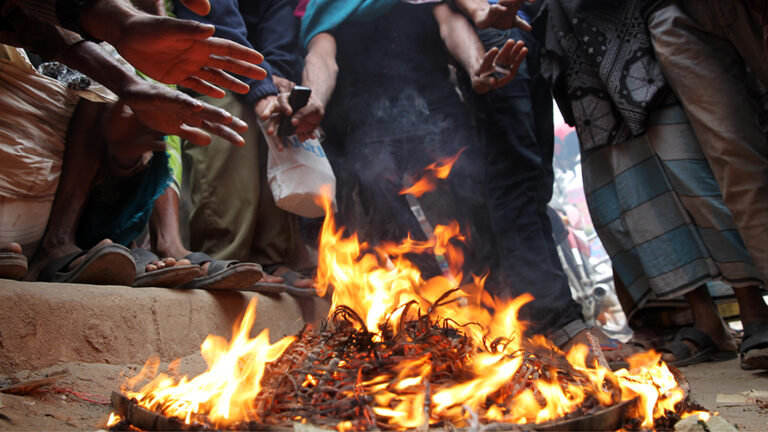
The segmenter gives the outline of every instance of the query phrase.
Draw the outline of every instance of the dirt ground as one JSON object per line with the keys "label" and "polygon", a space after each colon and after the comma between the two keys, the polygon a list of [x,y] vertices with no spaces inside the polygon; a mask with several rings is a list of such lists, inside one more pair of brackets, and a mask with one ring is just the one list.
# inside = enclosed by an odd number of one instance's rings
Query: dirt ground
{"label": "dirt ground", "polygon": [[[111,410],[107,402],[112,391],[119,389],[126,376],[133,376],[141,369],[141,365],[120,365],[73,363],[63,363],[53,367],[32,372],[24,371],[8,377],[0,376],[0,387],[7,385],[15,378],[21,380],[35,379],[64,370],[70,374],[59,380],[53,388],[56,392],[48,391],[34,395],[20,396],[0,393],[0,430],[17,431],[43,431],[96,430],[103,428]],[[726,362],[701,364],[681,369],[691,385],[692,398],[709,410],[717,412],[741,431],[768,431],[768,409],[759,407],[753,391],[768,393],[768,372],[742,371],[739,367],[738,359]],[[205,365],[199,353],[182,358],[178,371],[186,374],[195,375],[205,370]],[[75,391],[94,401],[100,401],[104,404],[82,400],[67,391]],[[739,394],[753,390],[751,399]]]}

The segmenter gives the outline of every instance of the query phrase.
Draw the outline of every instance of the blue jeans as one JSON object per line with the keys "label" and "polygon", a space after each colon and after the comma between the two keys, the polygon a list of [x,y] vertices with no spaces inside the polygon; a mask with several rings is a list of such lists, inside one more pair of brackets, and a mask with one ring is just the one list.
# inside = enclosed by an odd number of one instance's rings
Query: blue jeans
{"label": "blue jeans", "polygon": [[479,124],[485,146],[486,171],[491,222],[496,241],[497,256],[496,283],[489,286],[490,293],[502,297],[516,297],[528,291],[535,299],[522,308],[521,317],[531,323],[530,332],[546,333],[562,329],[566,324],[582,319],[580,305],[572,299],[569,286],[556,251],[546,207],[552,195],[553,181],[552,163],[554,143],[554,131],[551,89],[540,73],[539,45],[530,34],[516,29],[508,30],[479,30],[478,34],[486,49],[496,46],[501,47],[508,38],[524,41],[529,51],[514,80],[506,86],[490,92],[479,99]]}

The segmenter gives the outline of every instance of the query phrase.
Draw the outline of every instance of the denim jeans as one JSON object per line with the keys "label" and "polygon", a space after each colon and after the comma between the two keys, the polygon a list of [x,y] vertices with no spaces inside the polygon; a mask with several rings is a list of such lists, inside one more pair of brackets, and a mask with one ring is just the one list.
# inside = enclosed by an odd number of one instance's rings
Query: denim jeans
{"label": "denim jeans", "polygon": [[506,30],[480,30],[478,34],[486,49],[496,46],[501,47],[508,38],[524,41],[529,51],[515,78],[506,86],[489,92],[479,98],[479,123],[485,146],[486,170],[492,229],[496,238],[498,264],[494,278],[498,282],[488,287],[492,294],[502,297],[516,297],[528,291],[535,299],[522,308],[521,317],[531,323],[530,332],[547,333],[558,330],[570,323],[582,319],[580,306],[572,299],[569,286],[556,251],[546,207],[552,195],[554,134],[551,89],[541,75],[538,43],[531,35],[518,29]]}

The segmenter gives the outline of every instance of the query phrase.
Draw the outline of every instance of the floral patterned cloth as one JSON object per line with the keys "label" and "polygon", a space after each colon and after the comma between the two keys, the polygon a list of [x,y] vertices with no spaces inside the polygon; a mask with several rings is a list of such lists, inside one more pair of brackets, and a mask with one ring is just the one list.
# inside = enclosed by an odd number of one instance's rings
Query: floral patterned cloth
{"label": "floral patterned cloth", "polygon": [[620,143],[645,132],[648,114],[652,109],[674,103],[675,99],[655,58],[646,24],[646,16],[660,0],[603,1],[599,0],[545,0],[541,11],[534,21],[535,30],[542,43],[542,73],[553,85],[554,96],[567,123],[577,127],[582,150]]}

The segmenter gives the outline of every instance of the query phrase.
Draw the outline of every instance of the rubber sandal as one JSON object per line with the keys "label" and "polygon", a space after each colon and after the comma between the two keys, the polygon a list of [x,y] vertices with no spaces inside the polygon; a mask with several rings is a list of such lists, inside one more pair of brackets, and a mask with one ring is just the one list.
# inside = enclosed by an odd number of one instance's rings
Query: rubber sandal
{"label": "rubber sandal", "polygon": [[744,336],[739,351],[741,362],[741,368],[747,370],[759,369],[764,370],[768,369],[768,321],[752,323],[744,327]]}
{"label": "rubber sandal", "polygon": [[317,292],[315,287],[311,287],[305,288],[295,286],[294,284],[296,280],[304,278],[304,276],[298,272],[293,270],[289,270],[279,276],[284,279],[284,283],[287,285],[286,292],[289,294],[296,296],[304,297],[308,297],[317,296]]}
{"label": "rubber sandal", "polygon": [[183,289],[226,290],[246,290],[261,279],[263,273],[260,265],[253,263],[243,263],[233,260],[216,260],[204,253],[200,252],[196,252],[183,257],[189,260],[192,264],[200,266],[209,263],[207,274],[196,278],[178,288]]}
{"label": "rubber sandal", "polygon": [[[725,351],[719,350],[715,343],[709,335],[702,331],[693,327],[688,327],[680,329],[675,337],[675,339],[659,350],[663,352],[674,354],[675,360],[667,362],[676,367],[688,366],[705,362],[714,362],[723,361],[735,358],[737,355],[736,351]],[[689,341],[699,349],[695,352],[683,341]]]}
{"label": "rubber sandal", "polygon": [[[48,282],[89,284],[100,285],[121,285],[130,286],[134,280],[136,271],[134,262],[129,250],[121,245],[111,243],[94,247],[87,251],[75,252],[53,260],[45,266],[38,277],[38,281]],[[81,256],[85,257],[76,267],[70,270],[66,270],[70,263]]]}
{"label": "rubber sandal", "polygon": [[19,280],[27,273],[28,267],[28,259],[22,254],[8,251],[0,252],[0,278],[4,279]]}
{"label": "rubber sandal", "polygon": [[201,271],[199,265],[177,265],[147,272],[145,267],[153,261],[160,261],[159,257],[150,251],[145,249],[130,249],[135,262],[136,274],[132,284],[133,287],[152,287],[173,288],[184,284],[192,280],[200,275]]}
{"label": "rubber sandal", "polygon": [[[292,295],[302,297],[307,297],[318,296],[315,287],[307,288],[298,287],[294,285],[295,281],[305,277],[297,271],[291,270],[286,271],[278,276],[283,278],[284,282],[278,283],[259,282],[252,287],[251,291],[272,294],[276,294],[285,292]],[[283,264],[274,264],[266,267],[264,271],[268,274],[273,275],[278,268],[283,266]]]}

